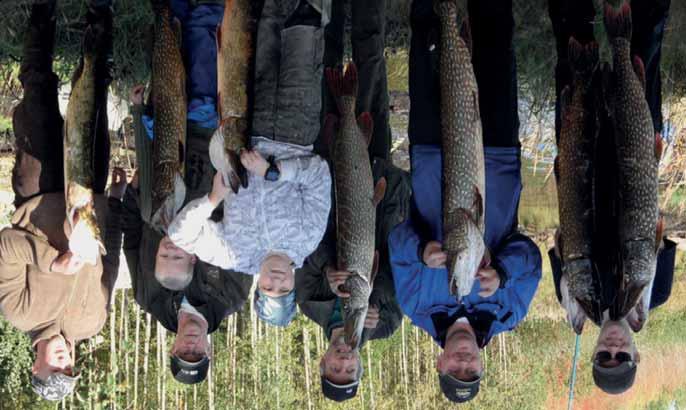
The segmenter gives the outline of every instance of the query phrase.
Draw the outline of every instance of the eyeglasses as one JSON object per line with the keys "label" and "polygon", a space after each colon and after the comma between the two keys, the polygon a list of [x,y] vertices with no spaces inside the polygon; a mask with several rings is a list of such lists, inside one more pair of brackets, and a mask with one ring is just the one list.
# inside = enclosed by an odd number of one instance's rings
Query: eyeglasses
{"label": "eyeglasses", "polygon": [[[595,362],[602,365],[602,364],[607,362],[613,359],[612,354],[608,351],[597,351],[595,358]],[[619,364],[627,362],[631,364],[634,362],[630,354],[626,352],[617,352],[614,357],[614,358]]]}

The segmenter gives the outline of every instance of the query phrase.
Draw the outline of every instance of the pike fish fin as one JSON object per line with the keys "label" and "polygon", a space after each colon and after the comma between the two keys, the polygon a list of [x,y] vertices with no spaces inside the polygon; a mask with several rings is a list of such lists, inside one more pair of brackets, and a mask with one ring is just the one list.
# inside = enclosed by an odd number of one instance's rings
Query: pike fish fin
{"label": "pike fish fin", "polygon": [[607,2],[605,2],[604,21],[607,34],[610,40],[617,38],[623,38],[627,40],[631,40],[632,30],[631,8],[628,2],[624,1],[622,5],[617,9]]}
{"label": "pike fish fin", "polygon": [[484,211],[484,207],[483,198],[479,189],[475,184],[474,188],[475,192],[475,197],[474,202],[472,206],[472,215],[476,216],[474,222],[478,225],[479,221],[483,215]]}
{"label": "pike fish fin", "polygon": [[173,17],[171,24],[171,28],[175,36],[176,42],[179,49],[180,51],[182,48],[182,32],[181,23],[179,19],[175,17],[174,19]]}
{"label": "pike fish fin", "polygon": [[614,73],[612,69],[608,63],[604,63],[601,68],[602,74],[602,90],[603,100],[607,113],[612,117],[614,117],[614,103],[615,83],[616,79]]}
{"label": "pike fish fin", "polygon": [[378,273],[379,267],[379,254],[378,250],[375,250],[374,255],[372,269],[369,282],[370,288],[373,288],[373,284],[376,277]]}
{"label": "pike fish fin", "polygon": [[[227,171],[228,181],[224,181],[229,184],[231,188],[234,193],[238,193],[239,187],[242,184],[244,188],[247,187],[247,178],[243,175],[245,175],[246,171],[242,164],[240,160],[240,156],[234,151],[227,151],[227,156],[229,165],[229,169]],[[242,183],[245,182],[245,185]]]}
{"label": "pike fish fin", "polygon": [[556,156],[554,160],[553,169],[556,182],[559,182],[559,156]]}
{"label": "pike fish fin", "polygon": [[664,234],[664,216],[660,215],[658,219],[656,230],[656,236],[655,249],[656,253],[658,252],[662,243],[662,239]]}
{"label": "pike fish fin", "polygon": [[326,68],[325,75],[330,91],[336,102],[340,114],[342,110],[340,97],[347,96],[355,97],[357,94],[357,88],[358,76],[355,64],[351,62],[345,68],[344,74],[341,69],[335,68]]}
{"label": "pike fish fin", "polygon": [[364,112],[359,115],[357,119],[357,123],[366,140],[368,147],[370,144],[372,139],[373,133],[373,120],[369,112]]}
{"label": "pike fish fin", "polygon": [[468,16],[465,16],[462,22],[460,29],[460,36],[463,40],[465,44],[471,55],[473,52],[473,42],[472,38],[470,21]]}
{"label": "pike fish fin", "polygon": [[639,56],[634,56],[632,60],[633,67],[636,74],[644,92],[645,92],[646,88],[646,78],[645,67],[643,62]]}
{"label": "pike fish fin", "polygon": [[655,157],[658,162],[660,161],[663,153],[664,147],[664,141],[659,132],[656,132],[655,137]]}
{"label": "pike fish fin", "polygon": [[592,41],[584,45],[577,41],[574,37],[570,37],[568,48],[568,56],[571,68],[573,72],[582,74],[586,77],[593,73],[598,65],[599,57],[599,51],[598,42]]}
{"label": "pike fish fin", "polygon": [[385,195],[387,187],[387,181],[385,177],[381,177],[377,182],[374,189],[373,202],[376,208],[376,206],[378,206],[383,199]]}
{"label": "pike fish fin", "polygon": [[568,109],[571,104],[572,91],[570,85],[564,87],[560,94],[560,109],[561,117],[564,118]]}

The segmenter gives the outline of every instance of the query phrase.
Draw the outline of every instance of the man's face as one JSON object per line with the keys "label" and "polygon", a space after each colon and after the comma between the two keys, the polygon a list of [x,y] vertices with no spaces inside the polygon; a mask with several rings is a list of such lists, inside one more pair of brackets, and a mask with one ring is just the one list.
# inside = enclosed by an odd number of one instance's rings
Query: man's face
{"label": "man's face", "polygon": [[196,261],[195,255],[190,254],[173,244],[173,242],[165,235],[160,242],[157,253],[155,271],[164,273],[166,275],[187,275],[191,268],[191,267]]}
{"label": "man's face", "polygon": [[50,374],[59,372],[72,376],[72,371],[73,361],[70,349],[65,340],[61,335],[53,337],[45,343],[38,346],[35,359],[32,370],[33,375],[42,380],[46,380]]}
{"label": "man's face", "polygon": [[263,293],[270,297],[278,297],[286,295],[291,292],[294,287],[294,271],[290,260],[284,256],[272,255],[265,259],[261,266],[258,281],[258,287]]}
{"label": "man's face", "polygon": [[324,377],[331,382],[338,385],[343,385],[351,383],[356,380],[359,371],[360,361],[359,352],[353,350],[345,343],[343,334],[333,339],[328,349],[322,358],[320,365],[323,369]]}
{"label": "man's face", "polygon": [[463,328],[458,328],[449,333],[446,338],[444,351],[439,356],[437,362],[437,369],[442,374],[448,374],[462,381],[471,381],[476,379],[482,372],[482,366],[480,356],[480,350],[476,341],[474,334]]}
{"label": "man's face", "polygon": [[207,323],[192,314],[182,313],[179,318],[177,333],[171,353],[185,361],[194,363],[209,355],[210,349],[207,333],[208,332]]}
{"label": "man's face", "polygon": [[607,320],[602,326],[593,355],[594,359],[599,356],[600,362],[599,364],[603,367],[610,368],[618,366],[623,361],[617,359],[628,358],[637,362],[641,359],[637,351],[633,341],[633,334],[626,321],[627,320],[615,321]]}

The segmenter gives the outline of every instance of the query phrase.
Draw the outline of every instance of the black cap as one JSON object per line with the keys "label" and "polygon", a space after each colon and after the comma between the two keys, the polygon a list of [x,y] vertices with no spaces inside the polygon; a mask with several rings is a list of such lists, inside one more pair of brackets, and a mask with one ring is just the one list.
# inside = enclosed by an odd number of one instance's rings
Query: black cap
{"label": "black cap", "polygon": [[636,363],[632,361],[624,362],[615,367],[607,368],[601,366],[596,362],[594,362],[593,369],[593,378],[597,387],[609,394],[620,394],[626,391],[633,386],[637,371],[637,367]]}
{"label": "black cap", "polygon": [[209,357],[206,356],[199,361],[194,363],[185,361],[176,356],[172,356],[170,361],[171,363],[171,371],[175,379],[180,382],[186,384],[195,384],[205,380],[209,369],[210,361]]}
{"label": "black cap", "polygon": [[351,383],[343,385],[338,385],[333,383],[329,381],[323,376],[321,376],[321,380],[322,392],[326,398],[339,402],[341,402],[355,397],[358,389],[359,383],[359,378]]}
{"label": "black cap", "polygon": [[470,381],[462,381],[448,374],[439,374],[439,381],[441,389],[446,398],[455,403],[461,403],[469,401],[475,397],[478,393],[481,379],[480,375],[476,380]]}

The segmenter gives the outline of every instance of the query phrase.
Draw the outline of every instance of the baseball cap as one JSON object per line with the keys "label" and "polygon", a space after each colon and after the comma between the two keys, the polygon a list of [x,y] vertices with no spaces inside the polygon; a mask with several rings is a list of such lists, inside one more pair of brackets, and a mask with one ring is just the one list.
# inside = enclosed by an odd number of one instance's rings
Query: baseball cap
{"label": "baseball cap", "polygon": [[593,378],[597,387],[609,394],[620,394],[626,391],[633,386],[637,370],[636,362],[632,361],[623,362],[619,365],[615,367],[602,367],[595,359],[593,366]]}
{"label": "baseball cap", "polygon": [[171,371],[175,379],[180,382],[186,384],[195,384],[203,381],[206,379],[210,364],[210,360],[208,356],[203,357],[199,362],[189,362],[172,355],[170,362],[171,366]]}
{"label": "baseball cap", "polygon": [[45,400],[52,401],[60,401],[74,390],[78,376],[73,377],[62,373],[57,372],[50,375],[44,380],[32,375],[31,381],[32,387],[35,393]]}
{"label": "baseball cap", "polygon": [[321,376],[321,380],[322,392],[326,398],[339,402],[341,402],[355,397],[356,395],[363,371],[361,364],[358,369],[358,373],[356,379],[351,383],[339,385],[327,380],[323,373]]}
{"label": "baseball cap", "polygon": [[481,380],[481,375],[479,375],[477,379],[472,381],[462,381],[448,374],[439,374],[439,381],[441,389],[446,398],[453,402],[458,403],[466,402],[474,398],[478,394]]}

